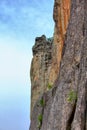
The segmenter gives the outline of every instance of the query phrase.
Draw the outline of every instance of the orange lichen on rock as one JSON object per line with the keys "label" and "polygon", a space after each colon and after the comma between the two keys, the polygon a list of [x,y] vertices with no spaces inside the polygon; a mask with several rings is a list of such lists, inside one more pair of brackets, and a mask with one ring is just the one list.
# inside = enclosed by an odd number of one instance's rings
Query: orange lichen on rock
{"label": "orange lichen on rock", "polygon": [[[52,73],[54,73],[54,78],[58,78],[57,77],[59,70],[61,58],[62,51],[64,42],[64,39],[66,32],[69,21],[70,15],[70,10],[71,0],[55,0],[54,6],[53,17],[55,23],[54,34],[54,45],[53,58],[53,62],[52,69],[53,67]],[[55,65],[56,63],[56,67]]]}
{"label": "orange lichen on rock", "polygon": [[[54,34],[54,40],[56,39],[56,35],[57,35],[58,40],[60,35],[61,39],[63,44],[64,35],[65,35],[69,20],[70,14],[70,5],[71,1],[70,3],[71,0],[55,0],[53,17],[55,22],[55,28],[54,32],[55,36]],[[58,42],[57,40],[56,42]]]}

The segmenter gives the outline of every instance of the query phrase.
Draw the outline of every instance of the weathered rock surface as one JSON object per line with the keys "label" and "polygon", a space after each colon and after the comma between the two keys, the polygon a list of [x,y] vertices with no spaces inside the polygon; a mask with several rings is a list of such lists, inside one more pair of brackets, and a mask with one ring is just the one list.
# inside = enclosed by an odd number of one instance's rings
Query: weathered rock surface
{"label": "weathered rock surface", "polygon": [[40,95],[41,95],[48,90],[47,89],[48,84],[53,85],[56,80],[58,76],[60,64],[62,51],[64,39],[66,31],[68,24],[70,13],[70,0],[55,0],[54,5],[53,17],[55,22],[55,26],[54,37],[55,38],[47,40],[45,36],[37,37],[35,41],[35,44],[33,48],[33,58],[31,66],[31,84],[32,88],[31,101],[31,112],[36,102]]}
{"label": "weathered rock surface", "polygon": [[55,80],[54,78],[53,82],[54,82],[58,75],[59,71],[61,58],[62,50],[64,43],[65,36],[69,20],[70,16],[70,10],[71,4],[71,0],[54,0],[54,5],[53,14],[53,18],[55,23],[54,32],[54,42],[53,57],[52,70],[51,74],[52,73],[51,75],[54,75]]}
{"label": "weathered rock surface", "polygon": [[[59,75],[57,80],[52,90],[49,91],[44,93],[41,98],[39,98],[35,106],[34,107],[31,122],[30,130],[87,130],[87,0],[71,0],[71,9],[69,25],[68,27],[63,49],[62,58]],[[39,104],[41,99],[43,99],[44,103],[43,105]],[[38,116],[41,114],[41,120],[38,120]],[[38,123],[40,124],[38,128]]]}
{"label": "weathered rock surface", "polygon": [[42,37],[37,37],[35,40],[35,44],[32,49],[33,53],[33,57],[31,67],[31,83],[32,87],[31,98],[32,99],[31,102],[31,112],[35,104],[39,97],[40,96],[46,91],[47,91],[48,87],[47,89],[48,84],[52,81],[49,81],[49,77],[51,69],[52,59],[52,50],[53,42],[53,38],[51,38],[47,39],[45,35],[40,36]]}

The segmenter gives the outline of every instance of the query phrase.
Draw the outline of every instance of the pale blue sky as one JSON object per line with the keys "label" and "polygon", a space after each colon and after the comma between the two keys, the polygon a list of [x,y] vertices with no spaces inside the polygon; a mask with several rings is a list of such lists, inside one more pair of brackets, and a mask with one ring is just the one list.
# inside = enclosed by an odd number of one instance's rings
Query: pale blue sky
{"label": "pale blue sky", "polygon": [[50,37],[54,34],[53,33],[54,24],[52,16],[53,10],[53,0],[48,1],[44,0],[0,0],[0,130],[28,130],[29,124],[30,101],[30,85],[29,74],[30,66],[32,55],[32,49],[31,49],[34,44],[34,40],[36,36],[40,36],[43,34],[48,35],[46,36]]}

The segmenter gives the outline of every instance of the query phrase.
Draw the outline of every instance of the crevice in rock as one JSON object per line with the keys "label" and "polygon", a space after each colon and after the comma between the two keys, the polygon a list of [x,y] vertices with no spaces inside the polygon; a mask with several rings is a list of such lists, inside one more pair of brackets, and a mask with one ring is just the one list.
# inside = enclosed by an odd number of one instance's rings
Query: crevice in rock
{"label": "crevice in rock", "polygon": [[[87,130],[87,96],[86,96],[87,95],[87,88],[86,88],[86,92],[85,92],[86,94],[85,93],[86,107],[85,107],[85,114],[84,114],[85,115],[85,126],[84,126],[84,130]],[[86,84],[87,84],[87,81],[86,81]],[[85,87],[86,87],[86,86]]]}
{"label": "crevice in rock", "polygon": [[46,101],[45,97],[46,99],[45,94],[45,92],[42,97],[42,99],[44,102],[45,103],[41,106],[42,108],[42,110],[40,114],[42,115],[42,118],[41,127],[38,129],[41,130],[42,125],[43,121],[44,109],[45,109]]}
{"label": "crevice in rock", "polygon": [[87,129],[87,98],[86,100],[86,105],[85,116],[85,130]]}
{"label": "crevice in rock", "polygon": [[66,130],[71,130],[71,126],[73,121],[76,109],[76,107],[77,99],[72,110],[72,112],[68,120],[68,121],[67,125]]}
{"label": "crevice in rock", "polygon": [[77,63],[76,66],[79,70],[80,67],[80,63]]}

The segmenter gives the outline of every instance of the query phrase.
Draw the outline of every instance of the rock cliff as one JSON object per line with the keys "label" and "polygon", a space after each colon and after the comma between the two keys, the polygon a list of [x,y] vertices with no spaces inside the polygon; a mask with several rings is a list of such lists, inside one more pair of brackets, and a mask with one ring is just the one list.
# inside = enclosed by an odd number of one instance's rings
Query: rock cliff
{"label": "rock cliff", "polygon": [[[43,94],[40,93],[39,97],[34,105],[32,112],[30,130],[87,130],[87,0],[71,0],[71,2],[68,0],[55,0],[54,9],[54,17],[55,25],[53,42],[52,49],[51,69],[50,73],[51,77],[54,72],[56,76],[54,76],[55,78],[53,82],[56,80],[56,81],[53,86],[53,88],[48,91],[44,91]],[[64,8],[64,10],[66,9],[65,13],[62,13]],[[61,27],[61,22],[66,22],[62,25]],[[52,68],[55,67],[55,65],[57,65],[55,69]],[[56,75],[55,70],[56,68],[56,70],[57,74]],[[66,2],[68,3],[66,6]],[[65,18],[65,14],[67,14],[66,16]],[[68,23],[69,20],[69,25]],[[61,65],[60,63],[61,60]]]}
{"label": "rock cliff", "polygon": [[32,49],[33,53],[33,57],[31,65],[31,74],[30,72],[31,78],[31,86],[32,84],[31,99],[32,99],[31,102],[31,112],[36,102],[39,97],[40,96],[46,91],[50,88],[48,88],[49,86],[49,82],[51,87],[51,82],[49,78],[50,73],[51,69],[52,59],[52,54],[53,42],[53,38],[49,38],[47,39],[45,35],[40,36],[42,37],[37,37],[35,40],[35,44]]}
{"label": "rock cliff", "polygon": [[54,3],[53,18],[55,22],[55,25],[54,34],[53,38],[49,38],[47,39],[44,35],[35,39],[35,44],[32,49],[33,53],[33,57],[31,65],[31,75],[30,73],[31,81],[32,90],[31,95],[31,112],[36,102],[39,97],[40,96],[52,86],[56,80],[58,75],[59,71],[60,64],[62,51],[64,39],[66,31],[68,24],[70,13],[70,0],[55,0]]}

